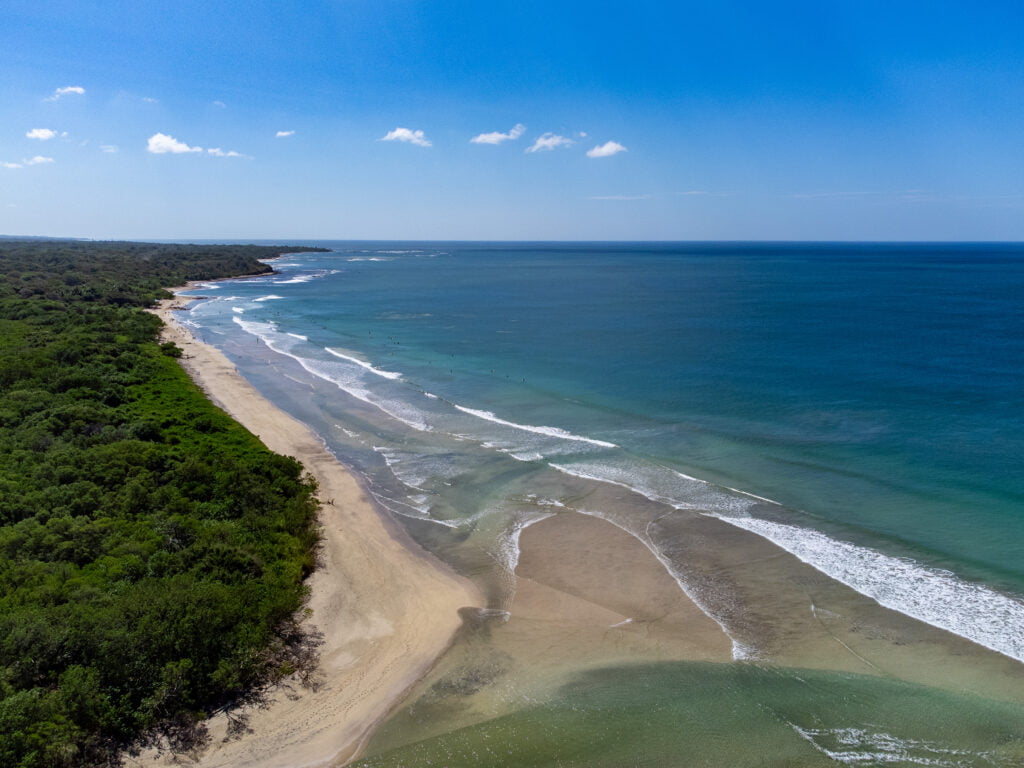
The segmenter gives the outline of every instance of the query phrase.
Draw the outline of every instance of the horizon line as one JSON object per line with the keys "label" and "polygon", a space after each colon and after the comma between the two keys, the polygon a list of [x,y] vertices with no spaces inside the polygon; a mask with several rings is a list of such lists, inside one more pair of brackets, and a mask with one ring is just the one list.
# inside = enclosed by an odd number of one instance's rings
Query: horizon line
{"label": "horizon line", "polygon": [[521,244],[546,243],[575,244],[607,243],[684,244],[965,244],[1024,245],[1024,240],[1000,239],[926,239],[922,238],[878,239],[763,238],[719,239],[696,238],[692,239],[663,238],[655,239],[622,238],[610,239],[574,239],[566,238],[544,239],[527,238],[517,239],[433,238],[337,237],[230,237],[226,236],[196,237],[92,237],[57,235],[16,235],[0,234],[0,240],[41,240],[87,242],[134,242],[180,244],[194,243],[211,244],[219,243],[228,244],[263,243],[286,244],[292,242],[345,242],[358,243],[379,242],[402,243],[478,243]]}

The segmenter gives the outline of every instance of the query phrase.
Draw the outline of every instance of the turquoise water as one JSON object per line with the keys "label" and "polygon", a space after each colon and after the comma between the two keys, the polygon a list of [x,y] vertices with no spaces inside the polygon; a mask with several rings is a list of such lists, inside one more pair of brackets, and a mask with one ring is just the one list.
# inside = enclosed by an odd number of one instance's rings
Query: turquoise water
{"label": "turquoise water", "polygon": [[540,491],[562,480],[599,480],[624,485],[664,505],[700,509],[770,538],[816,567],[888,605],[1020,659],[1024,652],[1024,474],[1023,469],[1024,247],[1011,245],[553,244],[322,243],[335,252],[294,256],[276,264],[281,275],[219,284],[189,316],[213,342],[232,340],[237,355],[259,339],[313,382],[298,383],[255,367],[251,374],[283,400],[309,386],[316,398],[296,405],[344,459],[366,472],[378,496],[396,515],[455,528],[494,515],[493,536],[529,521]]}
{"label": "turquoise water", "polygon": [[[227,354],[262,392],[319,431],[332,451],[361,474],[367,489],[419,542],[483,587],[490,609],[510,609],[522,528],[556,512],[574,510],[609,520],[649,545],[681,587],[732,638],[734,664],[671,664],[594,670],[581,651],[578,679],[529,702],[509,700],[490,715],[472,715],[476,693],[425,685],[374,739],[365,765],[705,765],[1019,765],[1024,721],[1019,705],[966,697],[933,650],[894,651],[889,669],[913,660],[919,667],[908,679],[935,681],[947,691],[879,678],[770,666],[786,650],[744,615],[778,587],[770,579],[737,584],[718,557],[695,546],[693,521],[711,517],[770,540],[816,569],[881,604],[1017,660],[1024,661],[1024,386],[1024,245],[319,243],[333,252],[291,255],[274,263],[280,274],[200,286],[184,321]],[[779,627],[807,621],[806,578],[797,576]],[[866,648],[896,625],[861,624],[851,608],[847,640]],[[514,667],[539,676],[524,656]]]}

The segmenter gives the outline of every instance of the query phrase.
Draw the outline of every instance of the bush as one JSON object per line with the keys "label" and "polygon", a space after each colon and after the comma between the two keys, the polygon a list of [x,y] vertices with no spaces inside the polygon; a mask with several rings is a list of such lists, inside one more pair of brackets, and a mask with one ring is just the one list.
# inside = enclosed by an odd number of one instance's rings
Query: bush
{"label": "bush", "polygon": [[203,732],[196,722],[214,709],[251,698],[307,654],[310,639],[298,633],[292,616],[301,606],[316,541],[314,487],[296,461],[272,454],[252,435],[213,406],[174,361],[182,351],[172,343],[157,343],[158,320],[142,308],[165,294],[163,285],[270,270],[255,259],[286,251],[256,247],[2,241],[0,245],[0,765],[26,768],[112,764],[125,749],[156,739],[182,746]]}

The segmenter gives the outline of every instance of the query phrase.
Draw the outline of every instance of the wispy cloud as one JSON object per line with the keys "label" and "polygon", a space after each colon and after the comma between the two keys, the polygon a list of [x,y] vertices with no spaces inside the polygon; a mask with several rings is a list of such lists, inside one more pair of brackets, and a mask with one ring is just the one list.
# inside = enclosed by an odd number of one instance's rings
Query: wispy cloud
{"label": "wispy cloud", "polygon": [[159,103],[159,100],[155,98],[151,97],[143,97],[142,96],[141,101],[145,103]]}
{"label": "wispy cloud", "polygon": [[527,148],[524,152],[533,153],[540,151],[550,151],[560,147],[568,147],[575,143],[572,139],[549,132],[544,134],[535,140],[534,144]]}
{"label": "wispy cloud", "polygon": [[294,130],[278,130],[275,135],[276,138],[282,138],[289,137],[295,135],[296,131]]}
{"label": "wispy cloud", "polygon": [[223,102],[219,100],[214,100],[212,103],[213,106],[221,108],[226,108],[227,105]]}
{"label": "wispy cloud", "polygon": [[908,190],[884,191],[834,191],[803,193],[792,193],[784,196],[797,199],[828,199],[832,198],[839,199],[862,198],[866,199],[875,198],[895,199],[916,201],[937,199],[936,195],[920,189],[912,189]]}
{"label": "wispy cloud", "polygon": [[147,149],[150,153],[159,154],[164,154],[169,153],[176,154],[198,152],[203,152],[201,147],[192,147],[183,142],[179,141],[172,136],[161,133],[156,133],[148,139],[147,145]]}
{"label": "wispy cloud", "polygon": [[104,153],[117,153],[119,150],[118,146],[114,145],[100,145],[100,150]]}
{"label": "wispy cloud", "polygon": [[396,141],[410,143],[417,146],[426,147],[432,146],[431,142],[426,138],[423,130],[412,130],[405,128],[399,127],[385,134],[379,141]]}
{"label": "wispy cloud", "polygon": [[240,158],[248,156],[233,150],[225,151],[219,148],[208,148],[207,153],[213,156],[220,157],[236,157]]}
{"label": "wispy cloud", "polygon": [[46,128],[33,128],[25,133],[27,138],[41,140],[50,140],[58,135],[57,131]]}
{"label": "wispy cloud", "polygon": [[729,197],[733,197],[740,193],[733,191],[719,191],[715,192],[701,189],[695,189],[671,193],[676,196],[689,197],[711,197],[716,198]]}
{"label": "wispy cloud", "polygon": [[587,157],[594,158],[600,158],[612,156],[619,153],[628,151],[626,147],[619,143],[614,141],[609,141],[604,144],[596,146],[586,152]]}
{"label": "wispy cloud", "polygon": [[22,159],[21,162],[0,162],[0,167],[11,169],[18,169],[27,166],[41,165],[46,164],[53,163],[54,159],[50,157],[39,156],[35,156],[27,159]]}
{"label": "wispy cloud", "polygon": [[835,200],[839,201],[852,200],[878,206],[888,206],[896,204],[944,204],[967,205],[974,207],[1020,207],[1024,202],[1024,194],[1017,193],[996,195],[986,195],[938,193],[921,189],[885,191],[840,191],[784,194],[780,197],[801,200]]}
{"label": "wispy cloud", "polygon": [[470,143],[485,144],[496,145],[506,141],[518,139],[525,132],[526,128],[523,124],[516,124],[511,130],[506,133],[497,132],[483,133],[476,136],[470,139]]}
{"label": "wispy cloud", "polygon": [[592,196],[587,199],[593,200],[616,201],[626,201],[645,200],[652,199],[653,196],[649,194],[643,195],[619,195],[597,196]]}
{"label": "wispy cloud", "polygon": [[66,95],[82,95],[85,93],[85,89],[80,86],[68,86],[56,88],[53,94],[45,99],[47,101],[56,101]]}

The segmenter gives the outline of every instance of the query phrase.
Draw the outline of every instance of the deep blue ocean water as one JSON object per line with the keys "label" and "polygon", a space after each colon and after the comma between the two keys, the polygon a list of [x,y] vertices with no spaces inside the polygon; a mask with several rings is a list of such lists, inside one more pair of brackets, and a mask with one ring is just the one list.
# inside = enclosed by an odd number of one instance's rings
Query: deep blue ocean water
{"label": "deep blue ocean water", "polygon": [[667,508],[696,509],[767,537],[824,572],[885,604],[1024,661],[1024,302],[1024,246],[982,244],[317,243],[332,253],[292,255],[274,263],[279,275],[219,283],[195,291],[210,298],[187,314],[204,338],[225,349],[260,388],[318,429],[338,455],[364,474],[377,500],[416,526],[452,531],[471,530],[483,551],[514,561],[518,530],[550,506],[567,502],[559,481],[622,485]]}

